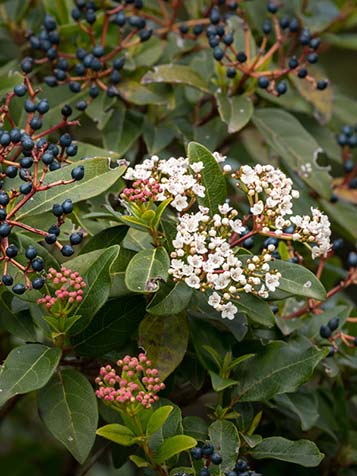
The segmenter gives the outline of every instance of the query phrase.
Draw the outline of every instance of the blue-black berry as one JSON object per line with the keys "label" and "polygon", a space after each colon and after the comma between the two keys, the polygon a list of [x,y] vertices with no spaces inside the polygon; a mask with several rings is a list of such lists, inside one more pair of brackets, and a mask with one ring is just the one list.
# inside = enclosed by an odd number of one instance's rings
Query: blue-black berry
{"label": "blue-black berry", "polygon": [[37,290],[42,288],[43,287],[45,283],[45,279],[41,277],[37,278],[36,277],[33,281],[32,279],[32,288]]}
{"label": "blue-black berry", "polygon": [[26,291],[26,287],[22,284],[18,283],[19,284],[15,284],[12,288],[12,290],[15,294],[22,295]]}
{"label": "blue-black berry", "polygon": [[76,167],[71,171],[71,175],[73,179],[77,181],[81,180],[84,176],[84,166],[81,165]]}
{"label": "blue-black berry", "polygon": [[320,336],[323,338],[328,338],[330,337],[332,333],[331,329],[327,326],[324,325],[320,327]]}
{"label": "blue-black berry", "polygon": [[334,331],[339,327],[340,321],[338,317],[334,317],[336,318],[332,318],[328,323],[328,327],[329,327],[331,331]]}
{"label": "blue-black berry", "polygon": [[64,245],[61,250],[62,255],[66,257],[68,257],[74,254],[74,250],[72,246],[68,245]]}
{"label": "blue-black berry", "polygon": [[12,276],[9,274],[5,274],[4,276],[3,274],[1,281],[2,279],[2,283],[6,286],[10,286],[12,285],[14,281]]}

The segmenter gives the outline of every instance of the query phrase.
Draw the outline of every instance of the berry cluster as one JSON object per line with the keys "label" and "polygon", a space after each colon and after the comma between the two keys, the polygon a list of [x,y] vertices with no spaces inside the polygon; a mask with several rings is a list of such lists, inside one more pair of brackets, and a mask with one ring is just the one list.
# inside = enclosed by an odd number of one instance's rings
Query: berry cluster
{"label": "berry cluster", "polygon": [[63,266],[62,266],[60,272],[53,268],[50,268],[46,276],[47,280],[46,287],[49,293],[37,300],[38,304],[44,305],[46,312],[57,318],[64,318],[73,315],[77,304],[81,302],[83,298],[83,290],[86,286],[85,282],[78,272],[75,272]]}
{"label": "berry cluster", "polygon": [[191,456],[195,460],[199,460],[204,459],[204,467],[198,472],[199,476],[211,476],[210,466],[211,464],[216,465],[220,465],[222,462],[222,456],[217,452],[216,452],[214,447],[211,443],[207,443],[202,446],[196,446],[190,450]]}
{"label": "berry cluster", "polygon": [[96,392],[98,398],[102,399],[116,409],[124,411],[130,415],[135,415],[142,407],[149,408],[160,398],[156,394],[165,388],[165,384],[160,379],[158,370],[151,367],[151,362],[144,353],[140,353],[137,357],[132,357],[128,355],[117,361],[119,372],[109,364],[100,369],[100,373],[96,380],[99,388]]}
{"label": "berry cluster", "polygon": [[[225,67],[227,77],[231,79],[238,78],[238,90],[250,78],[256,80],[259,87],[276,96],[284,95],[287,90],[287,82],[281,79],[287,77],[290,73],[301,79],[305,79],[318,90],[325,90],[328,84],[327,80],[315,80],[308,72],[307,65],[317,63],[318,57],[317,50],[320,44],[320,39],[312,35],[309,29],[302,27],[298,19],[285,16],[279,20],[276,15],[279,9],[279,1],[269,1],[267,7],[268,12],[272,15],[272,19],[266,19],[262,26],[263,38],[257,54],[252,54],[250,47],[249,28],[243,16],[237,12],[245,34],[245,45],[244,50],[237,50],[234,34],[236,27],[232,21],[232,15],[222,15],[218,7],[213,7],[209,14],[210,25],[205,29],[209,45],[213,51],[213,57]],[[271,69],[266,69],[266,63],[280,65]],[[270,39],[274,34],[274,39],[269,48]],[[301,51],[296,48],[300,43]],[[289,57],[285,54],[289,49]],[[288,43],[290,48],[285,48]],[[291,55],[293,50],[296,55]]]}
{"label": "berry cluster", "polygon": [[[76,6],[72,11],[72,18],[78,23],[78,28],[88,36],[87,48],[78,47],[74,54],[61,51],[61,40],[55,19],[49,15],[45,17],[41,31],[38,35],[30,34],[29,40],[32,48],[38,52],[38,58],[34,59],[30,57],[25,58],[22,63],[23,72],[30,73],[36,64],[49,63],[52,73],[44,78],[46,84],[51,87],[67,83],[72,93],[78,93],[84,89],[88,89],[89,99],[77,101],[76,108],[82,111],[86,109],[87,105],[104,90],[108,97],[119,96],[117,85],[122,81],[122,71],[125,61],[126,51],[138,44],[149,40],[152,34],[152,29],[148,28],[145,18],[137,14],[143,6],[142,0],[127,0],[119,5],[115,4],[119,2],[107,2],[101,1],[99,7],[97,2],[90,0],[76,0]],[[118,38],[114,48],[109,46],[114,35]]]}
{"label": "berry cluster", "polygon": [[[42,278],[35,278],[31,281],[28,275],[43,270],[43,263],[41,258],[37,257],[37,251],[31,247],[25,251],[25,256],[28,261],[27,265],[22,265],[16,258],[18,254],[18,250],[14,243],[10,242],[12,233],[17,228],[39,235],[46,243],[56,245],[65,257],[74,253],[70,245],[62,245],[57,240],[60,230],[60,226],[64,221],[62,217],[46,231],[31,226],[18,220],[22,208],[37,194],[57,186],[67,185],[83,178],[84,174],[83,166],[74,167],[71,172],[71,180],[60,180],[56,179],[51,182],[51,173],[70,163],[70,159],[77,154],[77,147],[68,133],[64,133],[54,142],[49,141],[48,136],[56,130],[79,123],[67,120],[71,113],[71,108],[66,104],[62,109],[62,120],[49,129],[41,131],[43,124],[43,117],[50,110],[49,102],[45,99],[37,99],[39,90],[34,90],[27,76],[24,76],[24,83],[16,86],[13,91],[8,93],[0,107],[0,121],[2,125],[0,129],[0,261],[3,265],[1,285],[12,286],[14,282],[13,272],[18,271],[24,274],[25,284],[14,284],[13,291],[18,294],[23,294],[27,288],[39,289],[43,284]],[[23,97],[25,114],[25,122],[17,125],[12,117],[13,101]]]}
{"label": "berry cluster", "polygon": [[225,476],[259,476],[256,472],[252,471],[249,466],[247,461],[243,459],[238,459],[233,470],[229,470],[224,472]]}
{"label": "berry cluster", "polygon": [[353,151],[357,146],[357,127],[353,127],[349,125],[344,125],[341,129],[336,139],[338,144],[341,148],[341,157],[343,166],[344,176],[341,182],[336,185],[337,188],[342,188],[357,189],[357,166],[355,163],[353,155]]}

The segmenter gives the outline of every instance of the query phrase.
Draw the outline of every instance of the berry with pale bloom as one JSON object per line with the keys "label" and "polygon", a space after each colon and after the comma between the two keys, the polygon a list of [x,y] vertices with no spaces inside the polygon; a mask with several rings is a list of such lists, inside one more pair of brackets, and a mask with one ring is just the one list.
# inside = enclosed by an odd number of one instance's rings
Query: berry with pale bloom
{"label": "berry with pale bloom", "polygon": [[83,290],[86,286],[85,282],[78,272],[72,270],[62,266],[60,272],[53,268],[50,268],[47,275],[47,289],[49,289],[48,294],[38,299],[37,303],[45,306],[47,312],[56,317],[65,317],[73,314],[75,308],[83,299]]}
{"label": "berry with pale bloom", "polygon": [[153,367],[151,362],[144,353],[140,353],[137,357],[132,357],[128,355],[116,362],[118,370],[109,365],[101,367],[99,375],[96,379],[96,382],[99,387],[96,391],[97,397],[103,400],[114,408],[120,410],[124,411],[131,415],[135,415],[142,407],[149,408],[159,399],[157,393],[165,388],[165,384],[161,380],[159,376],[159,371]]}

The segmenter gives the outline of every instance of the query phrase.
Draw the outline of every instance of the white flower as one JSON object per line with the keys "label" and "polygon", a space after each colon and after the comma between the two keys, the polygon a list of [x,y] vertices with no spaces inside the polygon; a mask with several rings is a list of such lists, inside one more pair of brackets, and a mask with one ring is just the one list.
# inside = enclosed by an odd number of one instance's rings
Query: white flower
{"label": "white flower", "polygon": [[193,288],[198,289],[200,288],[200,280],[198,276],[194,275],[190,275],[189,277],[185,278],[185,283],[189,286]]}
{"label": "white flower", "polygon": [[234,319],[235,315],[238,311],[237,307],[235,306],[231,303],[226,303],[228,304],[223,305],[222,313],[221,314],[222,318],[226,318],[230,320]]}
{"label": "white flower", "polygon": [[215,292],[213,292],[209,298],[208,301],[209,305],[210,305],[215,308],[220,304],[221,300],[221,298],[219,294]]}
{"label": "white flower", "polygon": [[269,291],[274,292],[278,288],[279,284],[280,284],[279,279],[281,276],[281,274],[279,273],[272,274],[268,272],[267,272],[265,276],[265,284]]}
{"label": "white flower", "polygon": [[191,169],[196,173],[197,173],[201,172],[204,168],[204,165],[202,161],[200,161],[192,164],[190,164]]}
{"label": "white flower", "polygon": [[181,211],[188,207],[188,203],[187,198],[186,196],[178,195],[176,197],[171,203],[172,206],[179,211]]}

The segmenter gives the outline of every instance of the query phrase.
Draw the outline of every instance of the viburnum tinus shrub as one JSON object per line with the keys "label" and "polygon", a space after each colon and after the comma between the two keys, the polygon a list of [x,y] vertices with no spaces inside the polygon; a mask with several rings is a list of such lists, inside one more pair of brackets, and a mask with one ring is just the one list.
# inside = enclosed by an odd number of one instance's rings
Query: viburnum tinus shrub
{"label": "viburnum tinus shrub", "polygon": [[121,475],[202,476],[239,476],[300,474],[345,476],[356,472],[355,363],[356,332],[355,289],[357,269],[355,203],[355,101],[346,96],[352,61],[336,66],[353,44],[356,8],[353,2],[197,1],[74,1],[1,3],[1,33],[7,45],[22,45],[17,64],[8,61],[10,47],[0,50],[1,129],[0,152],[2,181],[0,270],[4,282],[0,286],[1,361],[0,379],[1,453],[4,472],[54,474],[111,474],[114,466]]}

